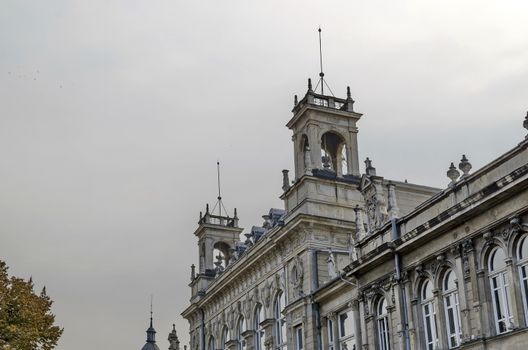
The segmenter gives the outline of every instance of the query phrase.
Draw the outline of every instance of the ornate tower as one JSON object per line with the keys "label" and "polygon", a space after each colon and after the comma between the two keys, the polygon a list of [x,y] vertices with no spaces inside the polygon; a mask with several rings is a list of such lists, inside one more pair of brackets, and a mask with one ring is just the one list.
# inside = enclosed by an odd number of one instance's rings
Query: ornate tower
{"label": "ornate tower", "polygon": [[[293,116],[286,126],[293,132],[295,178],[292,187],[285,180],[283,188],[284,193],[281,197],[285,202],[285,207],[287,212],[286,221],[290,220],[298,214],[318,215],[341,220],[349,220],[355,216],[353,208],[357,205],[363,205],[363,201],[357,187],[360,177],[357,136],[358,132],[357,123],[362,115],[354,111],[354,103],[348,86],[346,99],[323,94],[323,88],[320,93],[316,93],[312,87],[311,79],[308,79],[308,89],[304,97],[299,101],[295,95],[295,104],[293,110]],[[320,72],[321,79],[319,84],[326,84]]]}
{"label": "ornate tower", "polygon": [[171,350],[180,350],[180,342],[178,338],[177,333],[175,329],[175,324],[173,324],[173,330],[169,333],[168,340],[170,345],[168,349]]}
{"label": "ornate tower", "polygon": [[308,82],[308,89],[303,99],[299,101],[295,100],[292,119],[286,124],[293,132],[295,171],[295,180],[307,174],[311,175],[324,170],[334,172],[336,176],[360,176],[359,165],[357,137],[358,130],[356,125],[362,114],[353,111],[354,101],[351,97],[350,90],[348,86],[346,99],[315,93],[312,88],[311,78]]}
{"label": "ornate tower", "polygon": [[[192,270],[191,276],[192,298],[198,297],[202,296],[203,292],[218,273],[222,272],[224,268],[228,265],[233,255],[237,253],[237,244],[240,240],[240,235],[244,228],[238,228],[238,220],[236,208],[234,210],[234,216],[224,215],[219,211],[218,215],[212,214],[209,210],[209,205],[206,205],[206,211],[204,215],[200,214],[199,225],[194,234],[198,239],[199,263],[198,273]],[[217,205],[222,205],[220,201]]]}

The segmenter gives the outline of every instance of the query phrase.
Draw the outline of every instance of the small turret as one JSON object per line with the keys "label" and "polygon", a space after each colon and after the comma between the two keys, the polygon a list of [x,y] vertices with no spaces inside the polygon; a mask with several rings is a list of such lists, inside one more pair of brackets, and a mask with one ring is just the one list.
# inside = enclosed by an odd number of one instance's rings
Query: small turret
{"label": "small turret", "polygon": [[151,301],[150,321],[150,325],[146,332],[147,334],[147,339],[146,343],[142,348],[142,350],[159,350],[159,348],[156,344],[155,337],[156,332],[154,328],[153,327],[153,319],[152,314],[153,316],[152,307],[152,303]]}
{"label": "small turret", "polygon": [[168,349],[171,350],[180,350],[180,342],[178,338],[177,333],[175,329],[175,324],[173,324],[173,328],[171,332],[170,332],[168,336],[168,340],[170,345]]}

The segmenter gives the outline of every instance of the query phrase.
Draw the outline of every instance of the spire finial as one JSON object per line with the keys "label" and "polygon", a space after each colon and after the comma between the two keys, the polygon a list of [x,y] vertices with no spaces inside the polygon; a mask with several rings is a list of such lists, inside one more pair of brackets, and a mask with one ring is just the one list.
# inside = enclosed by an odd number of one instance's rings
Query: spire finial
{"label": "spire finial", "polygon": [[312,83],[311,78],[308,78],[308,91],[311,92],[312,90]]}
{"label": "spire finial", "polygon": [[153,296],[151,293],[150,308],[150,326],[152,329],[153,325]]}
{"label": "spire finial", "polygon": [[465,154],[461,156],[463,157],[462,158],[459,164],[459,168],[463,173],[462,178],[463,178],[467,177],[472,167],[471,163],[470,163]]}
{"label": "spire finial", "polygon": [[451,181],[449,184],[449,186],[451,186],[455,184],[457,180],[460,175],[460,173],[456,168],[453,162],[451,162],[450,166],[446,174],[447,176]]}
{"label": "spire finial", "polygon": [[151,293],[150,304],[150,325],[146,332],[147,334],[147,343],[155,343],[155,336],[156,332],[154,328],[153,327],[153,306],[152,308],[153,300],[153,296]]}

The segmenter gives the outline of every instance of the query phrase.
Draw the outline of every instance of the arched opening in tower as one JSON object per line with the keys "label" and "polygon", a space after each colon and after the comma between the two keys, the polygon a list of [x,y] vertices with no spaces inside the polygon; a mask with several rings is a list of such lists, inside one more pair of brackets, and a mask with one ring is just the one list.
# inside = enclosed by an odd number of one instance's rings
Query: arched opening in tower
{"label": "arched opening in tower", "polygon": [[348,175],[348,159],[346,142],[342,136],[334,132],[329,131],[323,134],[321,138],[321,161],[324,169],[332,170],[338,175]]}
{"label": "arched opening in tower", "polygon": [[230,256],[230,249],[228,244],[224,242],[216,242],[213,247],[213,256],[215,267],[222,270],[225,269],[229,262]]}

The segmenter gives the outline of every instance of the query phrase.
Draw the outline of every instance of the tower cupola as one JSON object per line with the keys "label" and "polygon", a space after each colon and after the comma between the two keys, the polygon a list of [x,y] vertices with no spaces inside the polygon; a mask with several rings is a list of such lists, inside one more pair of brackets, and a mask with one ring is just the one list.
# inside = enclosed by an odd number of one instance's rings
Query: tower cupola
{"label": "tower cupola", "polygon": [[[292,111],[293,116],[287,125],[293,132],[295,171],[295,180],[305,175],[310,175],[323,172],[334,173],[337,177],[360,176],[357,135],[358,131],[357,124],[362,115],[354,111],[354,101],[351,96],[350,88],[347,86],[346,98],[341,98],[330,95],[324,95],[313,91],[311,79],[308,79],[308,89],[304,97],[296,103]],[[321,80],[320,84],[325,83]]]}

